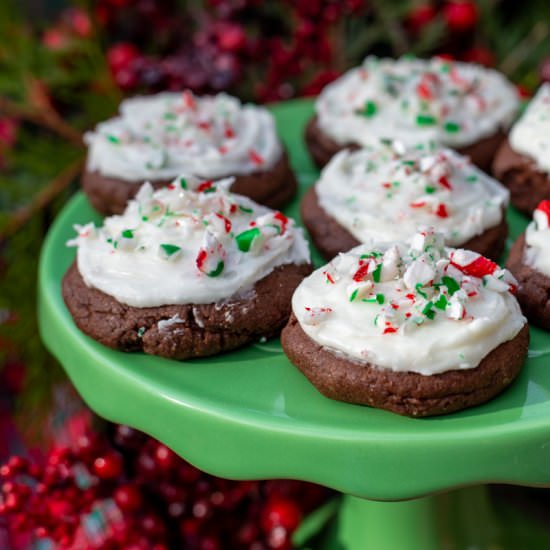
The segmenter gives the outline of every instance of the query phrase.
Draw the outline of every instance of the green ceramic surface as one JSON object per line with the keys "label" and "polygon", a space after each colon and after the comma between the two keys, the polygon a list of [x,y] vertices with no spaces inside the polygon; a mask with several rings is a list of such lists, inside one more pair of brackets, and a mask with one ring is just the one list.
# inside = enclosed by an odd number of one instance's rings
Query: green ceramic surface
{"label": "green ceramic surface", "polygon": [[[44,245],[40,267],[40,327],[44,342],[65,368],[83,398],[100,416],[136,427],[156,437],[203,470],[227,478],[243,479],[283,477],[314,481],[350,494],[373,499],[394,500],[424,495],[454,487],[493,481],[535,485],[550,484],[550,335],[533,327],[530,356],[520,378],[502,395],[484,405],[446,416],[427,419],[406,418],[384,411],[332,401],[322,396],[286,359],[277,340],[251,345],[238,351],[206,359],[178,362],[140,354],[126,354],[107,349],[78,331],[63,302],[60,290],[61,277],[74,257],[74,250],[66,247],[65,242],[74,235],[72,224],[100,220],[80,193],[72,199],[55,222]],[[295,101],[273,107],[280,132],[288,148],[303,190],[314,181],[317,174],[302,144],[302,128],[313,111],[310,101]],[[508,212],[513,239],[526,227],[527,219],[512,211]],[[285,212],[297,216],[298,199]]]}

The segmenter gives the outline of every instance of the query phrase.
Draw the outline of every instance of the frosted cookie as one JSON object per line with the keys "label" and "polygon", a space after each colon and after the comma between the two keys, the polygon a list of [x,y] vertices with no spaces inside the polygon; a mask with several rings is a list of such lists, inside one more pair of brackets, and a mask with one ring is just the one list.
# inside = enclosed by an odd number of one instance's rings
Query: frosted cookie
{"label": "frosted cookie", "polygon": [[244,105],[237,99],[226,94],[198,97],[187,91],[181,93],[164,92],[156,95],[130,98],[121,103],[119,116],[101,123],[84,137],[88,150],[87,164],[82,183],[84,190],[93,206],[103,214],[122,213],[128,200],[136,194],[143,182],[148,181],[157,188],[167,184],[181,173],[193,174],[204,179],[217,179],[230,176],[235,176],[231,191],[248,196],[257,202],[278,209],[295,195],[297,184],[285,151],[277,135],[273,117],[265,108],[249,104]]}
{"label": "frosted cookie", "polygon": [[501,392],[519,373],[526,357],[529,337],[528,326],[512,293],[517,284],[509,272],[477,253],[460,249],[444,248],[441,235],[426,230],[416,234],[410,244],[395,242],[370,246],[362,245],[338,257],[303,280],[294,293],[292,304],[293,314],[282,334],[282,345],[287,356],[324,395],[334,399],[377,407],[412,416],[427,416],[448,413],[484,402]]}
{"label": "frosted cookie", "polygon": [[256,204],[248,198],[227,192],[232,180],[202,181],[192,177],[180,177],[167,187],[154,191],[151,185],[144,184],[122,214],[106,218],[102,227],[95,227],[93,223],[75,227],[79,235],[68,244],[78,247],[76,259],[64,277],[62,287],[64,300],[78,327],[84,332],[106,346],[125,351],[138,351],[178,359],[210,355],[233,349],[255,340],[276,335],[289,318],[291,294],[303,277],[311,272],[308,247],[301,230],[284,214]]}
{"label": "frosted cookie", "polygon": [[527,227],[525,231],[516,241],[510,251],[507,266],[518,280],[518,289],[517,296],[523,311],[530,321],[550,331],[550,200],[545,200],[538,205],[533,214],[533,220]]}
{"label": "frosted cookie", "polygon": [[516,89],[502,74],[478,65],[445,60],[438,58],[423,60],[408,56],[397,59],[381,59],[371,56],[366,58],[362,65],[349,71],[323,89],[315,104],[315,116],[306,128],[306,141],[315,162],[323,167],[337,151],[347,147],[354,148],[374,143],[380,139],[398,139],[408,146],[432,141],[457,150],[470,157],[475,164],[486,171],[490,168],[493,157],[517,111],[519,103]]}
{"label": "frosted cookie", "polygon": [[496,181],[470,163],[468,159],[449,149],[433,148],[407,148],[400,142],[395,141],[366,147],[355,151],[344,150],[338,153],[323,170],[319,180],[305,195],[301,205],[301,215],[315,245],[327,260],[360,244],[394,240],[407,240],[421,226],[433,226],[442,234],[446,245],[471,249],[496,260],[502,252],[507,234],[507,225],[504,213],[509,197],[508,191]]}
{"label": "frosted cookie", "polygon": [[501,145],[493,163],[493,174],[511,191],[511,201],[514,206],[525,213],[531,214],[541,200],[550,199],[550,84],[543,84],[518,122],[512,127],[508,140]]}

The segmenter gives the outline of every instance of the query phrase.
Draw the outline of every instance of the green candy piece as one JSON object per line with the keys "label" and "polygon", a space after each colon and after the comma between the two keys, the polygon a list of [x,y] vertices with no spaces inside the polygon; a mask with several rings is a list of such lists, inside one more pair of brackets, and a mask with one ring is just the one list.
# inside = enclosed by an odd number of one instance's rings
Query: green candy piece
{"label": "green candy piece", "polygon": [[247,252],[249,251],[254,240],[261,235],[259,228],[255,227],[242,232],[235,237],[239,250],[243,252]]}
{"label": "green candy piece", "polygon": [[446,132],[451,133],[455,133],[460,131],[460,125],[455,122],[449,121],[444,124],[444,128]]}
{"label": "green candy piece", "polygon": [[364,107],[360,112],[360,114],[368,118],[372,117],[376,114],[378,110],[377,106],[375,102],[369,100],[365,103]]}
{"label": "green candy piece", "polygon": [[372,274],[373,278],[373,280],[375,283],[379,283],[381,278],[382,264],[378,264]]}
{"label": "green candy piece", "polygon": [[171,244],[161,244],[160,247],[166,255],[167,257],[171,257],[172,256],[181,250],[181,247]]}
{"label": "green candy piece", "polygon": [[436,118],[430,115],[418,115],[416,119],[417,125],[422,126],[428,126],[436,124]]}
{"label": "green candy piece", "polygon": [[224,261],[220,260],[217,265],[217,267],[213,270],[207,273],[207,276],[212,277],[216,277],[220,275],[223,272],[224,268]]}
{"label": "green candy piece", "polygon": [[179,180],[180,186],[182,189],[187,189],[188,187],[188,186],[187,182],[185,178],[181,177]]}
{"label": "green candy piece", "polygon": [[428,302],[422,311],[422,312],[426,317],[430,319],[434,319],[435,315],[435,311],[432,308],[434,304],[432,302]]}
{"label": "green candy piece", "polygon": [[441,310],[445,310],[448,302],[447,301],[446,297],[444,295],[440,295],[440,296],[436,302],[434,304],[435,307]]}
{"label": "green candy piece", "polygon": [[130,239],[134,237],[134,230],[128,229],[122,231],[122,237]]}
{"label": "green candy piece", "polygon": [[454,278],[447,276],[442,276],[442,281],[447,288],[451,296],[457,291],[461,288],[459,284]]}

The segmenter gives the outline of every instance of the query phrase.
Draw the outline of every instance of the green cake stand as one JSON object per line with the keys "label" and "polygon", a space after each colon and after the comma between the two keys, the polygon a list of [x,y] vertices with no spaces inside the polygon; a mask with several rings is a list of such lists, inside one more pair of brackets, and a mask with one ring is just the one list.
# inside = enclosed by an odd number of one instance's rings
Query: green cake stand
{"label": "green cake stand", "polygon": [[[111,421],[127,424],[154,436],[200,469],[218,476],[235,479],[292,478],[319,483],[344,493],[335,534],[327,548],[394,550],[413,548],[426,550],[444,547],[436,521],[441,497],[429,496],[452,489],[495,482],[539,486],[550,484],[550,335],[533,327],[530,356],[520,378],[500,396],[486,404],[446,416],[427,419],[406,418],[385,411],[333,401],[321,396],[285,357],[277,340],[254,344],[234,352],[206,359],[178,362],[137,353],[126,354],[103,347],[77,330],[61,298],[61,279],[76,253],[64,245],[74,235],[73,224],[100,220],[81,193],[76,195],[60,214],[48,234],[41,257],[39,279],[39,307],[40,331],[45,344],[63,365],[80,394],[93,410]],[[310,101],[294,101],[272,107],[303,191],[318,176],[302,143],[302,130],[313,109]],[[528,221],[513,211],[508,212],[512,237],[517,237]],[[298,199],[285,212],[298,217]],[[322,263],[318,255],[313,254],[317,265]]]}

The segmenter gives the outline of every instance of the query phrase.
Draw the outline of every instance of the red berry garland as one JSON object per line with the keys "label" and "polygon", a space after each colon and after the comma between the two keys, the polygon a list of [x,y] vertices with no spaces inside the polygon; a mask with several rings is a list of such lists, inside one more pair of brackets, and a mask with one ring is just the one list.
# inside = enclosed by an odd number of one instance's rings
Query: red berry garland
{"label": "red berry garland", "polygon": [[114,550],[118,548],[148,550],[165,550],[185,548],[191,550],[219,550],[223,548],[288,550],[292,547],[291,536],[305,514],[323,502],[329,493],[321,487],[295,481],[233,482],[204,474],[178,457],[164,445],[126,426],[117,426],[111,439],[94,435],[81,436],[75,442],[74,449],[57,448],[49,452],[45,463],[39,466],[21,457],[13,457],[0,468],[0,514],[11,533],[30,533],[39,538],[48,537],[54,541],[57,549],[75,550],[79,548]]}

